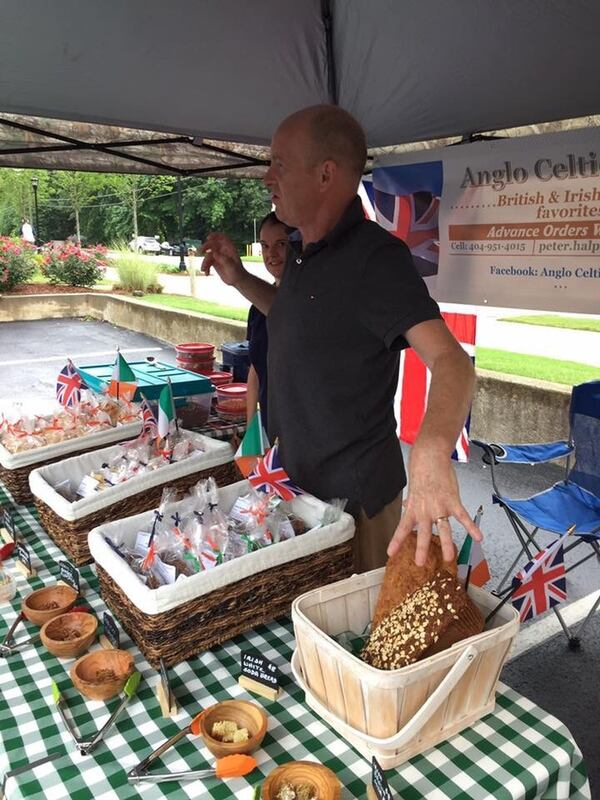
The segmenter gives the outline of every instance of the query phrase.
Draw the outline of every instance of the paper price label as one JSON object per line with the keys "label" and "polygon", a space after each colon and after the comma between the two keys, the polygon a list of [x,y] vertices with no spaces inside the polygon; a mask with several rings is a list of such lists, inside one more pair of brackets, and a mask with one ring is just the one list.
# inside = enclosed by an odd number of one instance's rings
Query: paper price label
{"label": "paper price label", "polygon": [[149,543],[151,532],[141,531],[137,533],[136,538],[135,545],[134,549],[137,554],[141,556],[145,556],[149,548]]}
{"label": "paper price label", "polygon": [[120,635],[116,624],[112,616],[108,612],[104,612],[103,617],[103,626],[104,634],[110,643],[118,650],[120,646]]}
{"label": "paper price label", "polygon": [[99,484],[98,480],[86,474],[83,478],[77,490],[76,494],[81,497],[84,498],[93,494],[95,494],[98,488]]}
{"label": "paper price label", "polygon": [[278,688],[279,684],[279,671],[277,666],[266,658],[256,651],[244,651],[242,655],[241,670],[243,675],[271,688]]}
{"label": "paper price label", "polygon": [[79,595],[80,589],[80,576],[77,568],[67,560],[59,561],[59,575],[60,579],[69,586],[71,586]]}
{"label": "paper price label", "polygon": [[171,584],[175,582],[177,575],[176,567],[165,563],[159,557],[155,557],[153,566],[156,570],[158,574],[166,584]]}
{"label": "paper price label", "polygon": [[229,518],[235,522],[245,524],[251,519],[249,512],[249,510],[252,506],[252,499],[245,497],[238,497],[238,498],[229,513]]}
{"label": "paper price label", "polygon": [[375,757],[372,758],[372,785],[378,799],[381,800],[393,800],[393,796],[384,773],[380,765]]}

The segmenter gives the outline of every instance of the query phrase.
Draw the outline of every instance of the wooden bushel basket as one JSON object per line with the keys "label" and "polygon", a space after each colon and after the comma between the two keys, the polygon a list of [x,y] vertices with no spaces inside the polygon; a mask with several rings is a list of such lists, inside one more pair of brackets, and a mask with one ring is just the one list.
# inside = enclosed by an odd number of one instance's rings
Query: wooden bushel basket
{"label": "wooden bushel basket", "polygon": [[[369,760],[374,755],[384,769],[393,768],[475,723],[494,708],[497,680],[519,628],[518,614],[509,603],[500,610],[485,631],[456,644],[444,651],[407,667],[391,671],[382,671],[367,664],[346,650],[331,637],[347,631],[361,635],[372,618],[384,572],[384,568],[346,579],[298,597],[291,606],[297,647],[292,659],[292,671],[297,682],[305,691],[307,704]],[[498,599],[481,589],[470,587],[469,594],[485,616],[497,605]]]}

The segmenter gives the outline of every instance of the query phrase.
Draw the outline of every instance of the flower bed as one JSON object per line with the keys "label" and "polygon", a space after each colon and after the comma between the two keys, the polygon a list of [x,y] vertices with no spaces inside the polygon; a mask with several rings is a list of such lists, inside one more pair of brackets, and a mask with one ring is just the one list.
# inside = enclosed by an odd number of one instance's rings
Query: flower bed
{"label": "flower bed", "polygon": [[36,269],[35,255],[36,251],[34,246],[15,238],[0,236],[0,292],[10,290],[15,286],[30,280]]}
{"label": "flower bed", "polygon": [[92,286],[101,279],[107,262],[106,257],[106,249],[100,245],[84,249],[74,244],[68,242],[56,245],[48,249],[43,257],[42,272],[52,284],[65,284],[77,287],[83,287]]}

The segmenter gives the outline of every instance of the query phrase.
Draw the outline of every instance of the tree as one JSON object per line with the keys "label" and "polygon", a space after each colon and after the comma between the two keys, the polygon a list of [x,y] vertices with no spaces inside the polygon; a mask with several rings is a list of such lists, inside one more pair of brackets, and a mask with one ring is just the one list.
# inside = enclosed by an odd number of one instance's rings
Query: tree
{"label": "tree", "polygon": [[0,235],[20,235],[21,229],[21,218],[27,218],[34,222],[34,208],[31,178],[35,176],[39,178],[38,195],[41,206],[48,194],[48,173],[43,170],[30,170],[11,168],[1,168],[0,173]]}
{"label": "tree", "polygon": [[55,187],[55,192],[68,202],[75,221],[75,230],[78,243],[81,244],[81,235],[80,216],[83,208],[90,203],[96,196],[101,184],[100,176],[94,173],[75,172],[65,171],[56,174]]}
{"label": "tree", "polygon": [[123,175],[113,175],[111,183],[114,192],[122,201],[129,213],[134,237],[139,236],[139,223],[140,217],[146,219],[152,229],[156,229],[157,225],[156,218],[142,212],[147,200],[158,195],[171,192],[175,183],[175,179],[169,176],[148,176],[128,174]]}

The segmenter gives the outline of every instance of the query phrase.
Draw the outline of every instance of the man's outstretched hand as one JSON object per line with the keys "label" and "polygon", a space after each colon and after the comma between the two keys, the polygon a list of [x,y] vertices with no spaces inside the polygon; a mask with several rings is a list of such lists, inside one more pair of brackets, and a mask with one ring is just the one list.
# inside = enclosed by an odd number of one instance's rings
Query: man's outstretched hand
{"label": "man's outstretched hand", "polygon": [[413,447],[410,458],[408,494],[401,519],[387,550],[388,556],[393,556],[399,549],[401,544],[412,530],[417,530],[417,545],[415,559],[416,564],[422,567],[425,563],[434,524],[438,530],[444,561],[452,561],[455,557],[455,552],[449,519],[453,517],[462,525],[475,541],[482,541],[482,534],[462,504],[458,489],[458,485],[454,469],[447,454],[438,452],[431,448],[419,448],[417,442]]}
{"label": "man's outstretched hand", "polygon": [[224,233],[210,233],[200,250],[204,255],[202,270],[205,275],[209,275],[212,266],[224,283],[228,285],[237,286],[246,274],[244,267],[234,244]]}

